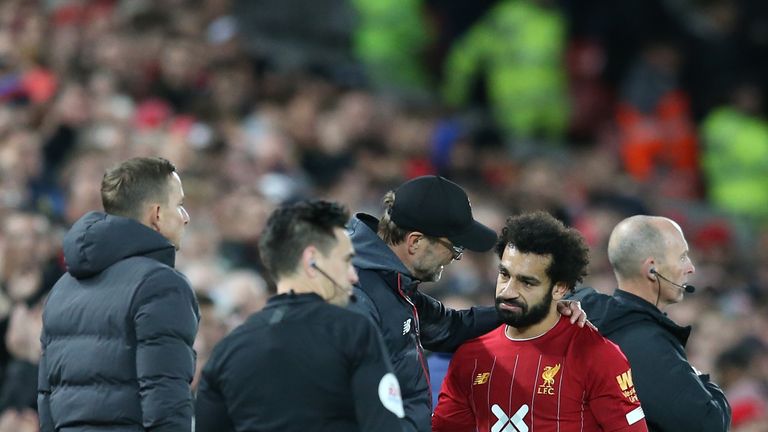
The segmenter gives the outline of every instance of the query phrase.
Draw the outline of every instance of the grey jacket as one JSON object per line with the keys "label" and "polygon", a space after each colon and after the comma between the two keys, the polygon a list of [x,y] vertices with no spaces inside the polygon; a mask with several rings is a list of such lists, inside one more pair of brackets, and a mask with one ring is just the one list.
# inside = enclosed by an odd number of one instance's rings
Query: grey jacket
{"label": "grey jacket", "polygon": [[39,367],[38,406],[42,431],[191,431],[192,397],[189,385],[195,369],[195,354],[192,348],[199,319],[198,304],[187,280],[174,269],[175,250],[172,244],[160,234],[134,220],[91,211],[76,222],[64,238],[64,252],[68,270],[53,287],[44,309],[42,341],[43,353]]}

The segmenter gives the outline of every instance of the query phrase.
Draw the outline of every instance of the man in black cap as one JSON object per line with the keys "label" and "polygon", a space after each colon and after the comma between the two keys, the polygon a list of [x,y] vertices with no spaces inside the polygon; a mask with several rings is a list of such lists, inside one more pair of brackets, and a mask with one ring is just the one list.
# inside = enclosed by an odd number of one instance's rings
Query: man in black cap
{"label": "man in black cap", "polygon": [[[354,290],[358,302],[349,305],[371,317],[381,332],[400,384],[405,412],[405,430],[431,431],[432,404],[428,369],[423,349],[438,352],[452,352],[463,342],[487,333],[502,324],[494,307],[475,307],[468,310],[457,311],[445,308],[439,301],[417,290],[419,282],[434,282],[440,279],[444,266],[461,259],[464,249],[479,252],[490,251],[498,238],[493,230],[474,220],[467,195],[460,186],[440,176],[422,176],[406,182],[384,196],[385,211],[380,221],[371,215],[359,213],[350,222],[350,233],[356,253],[353,263],[358,273],[359,281]],[[583,326],[585,317],[577,303],[564,303],[557,308]]]}

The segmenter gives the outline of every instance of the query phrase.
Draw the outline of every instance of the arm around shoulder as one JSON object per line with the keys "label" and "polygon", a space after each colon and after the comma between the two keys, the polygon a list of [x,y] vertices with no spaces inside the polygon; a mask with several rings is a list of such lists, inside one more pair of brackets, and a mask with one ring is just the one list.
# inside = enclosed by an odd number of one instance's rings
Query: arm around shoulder
{"label": "arm around shoulder", "polygon": [[439,301],[426,294],[416,291],[412,298],[419,314],[421,330],[421,341],[426,349],[436,352],[453,352],[464,342],[487,333],[496,328],[501,324],[498,314],[494,307],[475,307],[465,310],[454,310],[446,307]]}

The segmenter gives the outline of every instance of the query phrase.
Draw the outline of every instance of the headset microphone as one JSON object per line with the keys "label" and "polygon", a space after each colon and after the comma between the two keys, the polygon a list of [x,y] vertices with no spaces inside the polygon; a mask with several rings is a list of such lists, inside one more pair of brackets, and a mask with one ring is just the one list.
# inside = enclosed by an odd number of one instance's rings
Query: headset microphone
{"label": "headset microphone", "polygon": [[356,296],[350,292],[343,288],[328,274],[319,267],[314,260],[309,261],[309,265],[315,269],[323,276],[332,283],[333,287],[337,292],[340,291],[343,295],[348,295],[350,302],[356,302]]}
{"label": "headset microphone", "polygon": [[683,290],[688,293],[694,293],[696,289],[695,286],[688,284],[683,284],[681,285],[673,282],[659,273],[660,272],[657,272],[655,268],[650,268],[650,273],[654,274],[673,285]]}

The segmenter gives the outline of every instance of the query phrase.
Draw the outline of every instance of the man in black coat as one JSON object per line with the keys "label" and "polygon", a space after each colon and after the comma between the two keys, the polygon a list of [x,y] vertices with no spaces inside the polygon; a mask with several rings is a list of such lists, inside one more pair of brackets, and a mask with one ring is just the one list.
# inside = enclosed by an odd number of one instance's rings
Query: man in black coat
{"label": "man in black coat", "polygon": [[[360,213],[353,218],[349,226],[356,255],[353,261],[360,279],[354,290],[357,300],[349,306],[370,317],[380,330],[401,387],[405,412],[404,428],[409,431],[430,432],[432,408],[429,371],[423,349],[437,352],[451,352],[464,342],[488,332],[503,324],[493,306],[479,307],[458,311],[444,307],[440,302],[417,289],[421,282],[439,281],[444,266],[461,259],[464,249],[478,252],[489,251],[496,243],[497,236],[494,231],[474,220],[467,195],[460,186],[440,176],[422,176],[407,182],[384,196],[385,213],[380,220],[370,215]],[[585,316],[576,303],[558,304],[558,310],[583,326]]]}
{"label": "man in black coat", "polygon": [[41,431],[150,431],[187,432],[191,430],[192,400],[190,386],[195,366],[193,346],[199,319],[197,301],[186,278],[174,269],[175,256],[189,217],[183,206],[184,195],[180,179],[173,164],[161,158],[136,158],[124,162],[107,171],[102,180],[101,193],[105,212],[90,212],[77,221],[63,239],[67,271],[54,286],[44,309],[41,341],[43,352],[39,369],[38,404]]}
{"label": "man in black coat", "polygon": [[346,308],[357,276],[351,262],[354,252],[350,239],[344,228],[350,214],[338,204],[316,200],[279,208],[271,215],[260,238],[259,248],[265,265],[275,279],[278,294],[269,300],[265,308],[251,317],[217,345],[203,371],[196,406],[196,432],[262,431],[393,432],[400,430],[400,419],[404,415],[398,382],[393,372],[380,336],[372,323],[365,317]]}
{"label": "man in black coat", "polygon": [[694,288],[686,283],[695,269],[689,256],[688,245],[678,224],[668,218],[645,216],[634,216],[619,222],[609,238],[608,255],[618,282],[618,288],[612,296],[597,293],[590,289],[581,289],[574,297],[581,300],[584,309],[602,334],[619,346],[625,354],[632,368],[631,378],[634,382],[650,431],[678,432],[683,431],[720,432],[728,430],[731,417],[731,409],[721,389],[705,375],[689,364],[684,348],[692,328],[677,325],[662,312],[667,306],[680,302],[686,292],[693,292]]}

